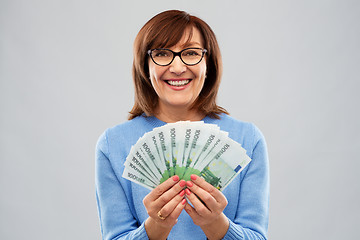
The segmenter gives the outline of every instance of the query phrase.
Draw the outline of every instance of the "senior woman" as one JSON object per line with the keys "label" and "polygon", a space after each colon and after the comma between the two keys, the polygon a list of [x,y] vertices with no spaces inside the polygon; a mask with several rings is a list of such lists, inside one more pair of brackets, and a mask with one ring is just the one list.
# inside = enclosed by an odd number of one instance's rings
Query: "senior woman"
{"label": "senior woman", "polygon": [[[171,10],[156,15],[143,26],[136,37],[134,45],[133,78],[135,86],[135,102],[128,121],[106,130],[99,139],[96,148],[96,195],[101,228],[103,239],[237,239],[266,239],[268,222],[269,179],[267,151],[263,134],[252,124],[236,120],[229,116],[226,110],[215,103],[221,77],[222,65],[218,43],[212,30],[204,21],[183,11]],[[182,120],[199,121],[218,125],[223,131],[229,132],[229,137],[240,143],[252,160],[248,165],[222,193],[199,176],[191,175],[191,181],[186,182],[177,176],[170,178],[151,191],[122,177],[124,162],[131,148],[141,136],[157,127]]]}

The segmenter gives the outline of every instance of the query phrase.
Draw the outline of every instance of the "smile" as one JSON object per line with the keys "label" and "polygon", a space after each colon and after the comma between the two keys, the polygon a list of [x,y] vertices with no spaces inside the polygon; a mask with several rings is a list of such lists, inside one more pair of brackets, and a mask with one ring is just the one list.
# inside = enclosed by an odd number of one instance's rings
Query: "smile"
{"label": "smile", "polygon": [[185,80],[167,80],[166,83],[172,86],[184,86],[188,84],[191,80],[187,79]]}

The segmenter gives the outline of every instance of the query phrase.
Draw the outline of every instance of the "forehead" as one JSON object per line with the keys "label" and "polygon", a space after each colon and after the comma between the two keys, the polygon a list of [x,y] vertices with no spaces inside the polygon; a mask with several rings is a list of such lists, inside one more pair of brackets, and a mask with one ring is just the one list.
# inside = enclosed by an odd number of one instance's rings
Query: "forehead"
{"label": "forehead", "polygon": [[204,47],[204,41],[201,32],[196,27],[190,26],[186,28],[181,32],[177,32],[169,31],[160,33],[157,35],[149,46],[149,49],[160,48],[184,48],[193,46],[196,47]]}
{"label": "forehead", "polygon": [[185,30],[181,39],[175,46],[185,47],[194,46],[199,47],[203,47],[204,45],[203,37],[198,29],[194,27],[190,28],[188,28]]}

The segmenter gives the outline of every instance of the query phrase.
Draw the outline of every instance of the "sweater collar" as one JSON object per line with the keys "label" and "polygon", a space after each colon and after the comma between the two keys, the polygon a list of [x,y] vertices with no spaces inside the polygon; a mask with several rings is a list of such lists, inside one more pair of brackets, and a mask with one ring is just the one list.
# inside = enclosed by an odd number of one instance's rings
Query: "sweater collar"
{"label": "sweater collar", "polygon": [[[153,127],[160,127],[167,124],[167,123],[161,120],[154,116],[145,116],[147,115],[143,113],[142,116],[145,120],[148,123]],[[212,124],[217,124],[218,119],[215,119],[208,116],[206,116],[200,121],[204,121],[202,122]],[[220,117],[222,117],[221,115]]]}

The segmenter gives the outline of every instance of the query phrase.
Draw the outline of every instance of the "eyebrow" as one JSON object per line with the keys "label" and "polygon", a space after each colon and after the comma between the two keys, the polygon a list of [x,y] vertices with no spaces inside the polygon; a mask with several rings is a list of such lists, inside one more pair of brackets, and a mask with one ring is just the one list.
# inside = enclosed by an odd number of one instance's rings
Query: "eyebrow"
{"label": "eyebrow", "polygon": [[202,46],[199,42],[188,42],[184,44],[183,47],[190,47],[195,45]]}

